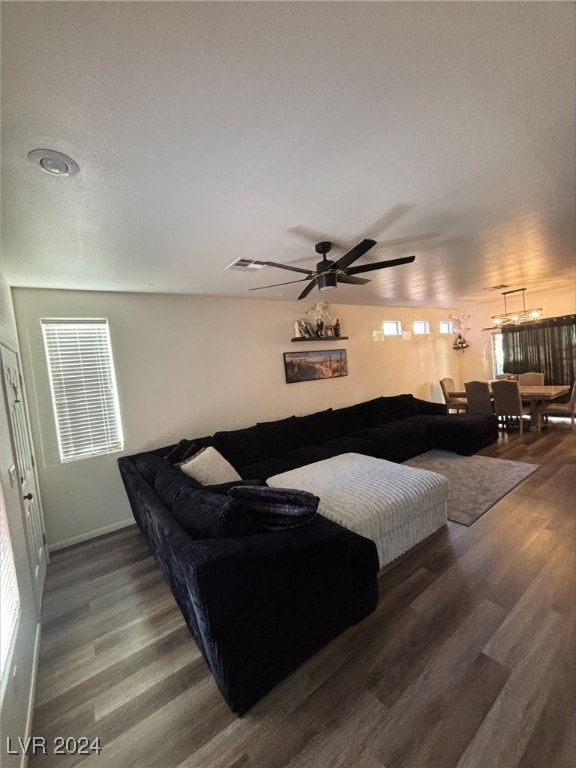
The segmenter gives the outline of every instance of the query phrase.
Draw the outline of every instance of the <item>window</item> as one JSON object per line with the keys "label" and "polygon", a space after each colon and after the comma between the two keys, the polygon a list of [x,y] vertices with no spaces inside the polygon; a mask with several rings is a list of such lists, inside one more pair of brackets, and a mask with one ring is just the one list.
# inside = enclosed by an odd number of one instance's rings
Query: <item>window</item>
{"label": "window", "polygon": [[2,620],[0,626],[1,631],[0,646],[1,659],[0,668],[2,680],[5,679],[6,664],[9,660],[20,618],[20,603],[12,548],[9,533],[3,490],[0,483],[0,560],[1,564],[0,583],[1,612]]}
{"label": "window", "polygon": [[439,330],[440,334],[450,334],[454,333],[454,327],[452,321],[439,321]]}
{"label": "window", "polygon": [[504,363],[503,340],[502,332],[491,333],[492,339],[492,344],[493,364],[494,376],[504,374]]}
{"label": "window", "polygon": [[402,332],[401,321],[384,321],[382,325],[384,335],[389,336],[401,336]]}
{"label": "window", "polygon": [[413,326],[413,333],[420,335],[425,335],[430,333],[429,325],[428,321],[414,321]]}
{"label": "window", "polygon": [[62,320],[42,319],[41,323],[47,360],[53,406],[61,461],[65,462],[123,449],[123,439],[109,330],[107,320]]}

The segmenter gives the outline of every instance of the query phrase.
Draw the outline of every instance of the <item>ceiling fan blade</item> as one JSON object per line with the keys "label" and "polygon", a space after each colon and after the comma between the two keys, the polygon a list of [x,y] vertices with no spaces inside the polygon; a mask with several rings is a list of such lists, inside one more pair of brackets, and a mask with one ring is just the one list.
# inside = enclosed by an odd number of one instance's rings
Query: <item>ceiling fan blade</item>
{"label": "ceiling fan blade", "polygon": [[366,231],[366,235],[376,238],[378,238],[381,233],[393,225],[401,218],[412,208],[412,204],[403,203],[394,206],[370,225]]}
{"label": "ceiling fan blade", "polygon": [[360,285],[367,284],[371,280],[362,278],[354,277],[343,274],[344,275],[337,274],[337,280],[339,283]]}
{"label": "ceiling fan blade", "polygon": [[329,241],[335,249],[349,250],[352,244],[353,243],[340,240],[334,239],[332,235],[328,235],[306,227],[300,226],[296,226],[286,230],[289,232],[297,235],[302,238],[315,244],[322,241]]}
{"label": "ceiling fan blade", "polygon": [[274,262],[269,261],[259,262],[265,265],[282,269],[304,273],[308,275],[314,274],[309,270],[296,267],[290,265],[286,265]]}
{"label": "ceiling fan blade", "polygon": [[317,284],[317,278],[313,278],[315,279],[312,279],[308,286],[304,289],[298,297],[298,300],[305,299]]}
{"label": "ceiling fan blade", "polygon": [[377,262],[370,264],[362,265],[348,269],[346,273],[353,275],[371,271],[411,263],[415,260],[415,256],[411,256],[385,261]]}
{"label": "ceiling fan blade", "polygon": [[300,279],[291,281],[274,284],[247,289],[250,291],[260,290],[264,289],[292,284],[306,281],[311,278],[306,277]]}
{"label": "ceiling fan blade", "polygon": [[345,269],[369,250],[376,245],[376,240],[364,239],[343,256],[333,265],[335,269]]}

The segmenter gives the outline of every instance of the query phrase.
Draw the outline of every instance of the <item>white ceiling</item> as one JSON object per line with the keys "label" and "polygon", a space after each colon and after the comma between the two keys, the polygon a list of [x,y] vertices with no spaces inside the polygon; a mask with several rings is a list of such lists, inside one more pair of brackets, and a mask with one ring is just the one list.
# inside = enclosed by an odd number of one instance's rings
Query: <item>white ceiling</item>
{"label": "white ceiling", "polygon": [[[333,239],[345,245],[372,234],[379,242],[359,263],[416,254],[415,264],[363,275],[373,280],[366,287],[342,286],[328,298],[343,303],[449,307],[488,298],[483,288],[497,284],[550,290],[575,280],[576,42],[575,3],[211,2],[3,2],[2,7],[2,267],[11,285],[77,289],[172,292],[285,300],[296,299],[302,284],[248,293],[248,288],[298,277],[270,266],[251,274],[224,270],[236,258],[273,260],[313,269],[315,239]],[[52,177],[26,161],[29,150],[48,147],[73,156],[82,170],[72,178]]]}

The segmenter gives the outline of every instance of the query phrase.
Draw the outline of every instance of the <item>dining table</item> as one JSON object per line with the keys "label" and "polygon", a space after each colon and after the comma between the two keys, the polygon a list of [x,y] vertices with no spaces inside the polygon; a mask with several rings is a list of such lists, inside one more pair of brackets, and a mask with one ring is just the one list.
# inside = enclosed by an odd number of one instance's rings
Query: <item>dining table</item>
{"label": "dining table", "polygon": [[[539,411],[539,406],[545,402],[553,402],[569,392],[571,388],[567,385],[519,385],[520,394],[522,401],[528,404],[530,409],[530,431],[535,432],[539,432],[541,428],[541,423]],[[449,397],[466,399],[466,390],[454,390],[447,393]],[[487,383],[491,386],[491,381]]]}

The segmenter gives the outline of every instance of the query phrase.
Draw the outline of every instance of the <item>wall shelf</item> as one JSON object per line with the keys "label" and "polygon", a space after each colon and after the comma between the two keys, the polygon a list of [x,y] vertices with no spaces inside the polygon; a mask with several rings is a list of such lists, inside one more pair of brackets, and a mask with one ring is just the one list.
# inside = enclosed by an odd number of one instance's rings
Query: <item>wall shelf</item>
{"label": "wall shelf", "polygon": [[346,340],[350,337],[344,336],[325,336],[323,337],[308,338],[304,337],[296,337],[291,339],[292,342],[313,342],[336,341]]}

